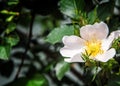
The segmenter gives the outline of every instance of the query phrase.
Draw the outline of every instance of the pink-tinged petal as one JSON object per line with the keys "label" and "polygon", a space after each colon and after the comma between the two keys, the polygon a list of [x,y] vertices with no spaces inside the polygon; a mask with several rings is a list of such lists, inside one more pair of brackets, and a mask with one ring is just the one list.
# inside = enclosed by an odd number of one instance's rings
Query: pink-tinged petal
{"label": "pink-tinged petal", "polygon": [[84,40],[77,36],[73,35],[71,36],[64,36],[62,40],[65,46],[68,46],[72,48],[78,48],[76,49],[83,47],[84,45]]}
{"label": "pink-tinged petal", "polygon": [[107,37],[109,32],[109,30],[107,24],[103,23],[105,22],[99,22],[101,23],[96,23],[95,22],[94,27],[97,29],[98,33],[97,35],[99,39],[103,39]]}
{"label": "pink-tinged petal", "polygon": [[92,25],[87,25],[80,28],[80,34],[82,38],[86,40],[91,40],[89,39],[93,38],[93,35],[96,34],[96,30],[95,29]]}
{"label": "pink-tinged petal", "polygon": [[78,49],[71,48],[71,47],[64,46],[64,47],[60,49],[60,54],[65,57],[72,57],[77,54],[82,52],[82,48]]}
{"label": "pink-tinged petal", "polygon": [[107,50],[111,47],[112,43],[114,40],[115,39],[117,39],[120,35],[120,30],[116,30],[118,31],[113,31],[109,36],[107,39],[102,40],[102,48],[103,50]]}
{"label": "pink-tinged petal", "polygon": [[85,62],[82,58],[80,54],[78,54],[70,58],[65,58],[64,60],[67,62]]}
{"label": "pink-tinged petal", "polygon": [[102,50],[106,51],[110,48],[112,44],[112,40],[108,39],[104,39],[103,41],[102,39],[102,46],[101,44]]}
{"label": "pink-tinged petal", "polygon": [[103,54],[101,55],[97,55],[99,56],[95,57],[95,59],[102,62],[106,62],[110,59],[113,58],[116,53],[115,49],[113,48],[111,48],[111,49],[107,51]]}
{"label": "pink-tinged petal", "polygon": [[87,25],[80,28],[80,34],[83,39],[90,40],[96,38],[97,39],[101,39],[99,40],[104,39],[107,37],[107,36],[109,32],[107,25],[103,22],[99,22],[101,23],[96,23],[93,25]]}
{"label": "pink-tinged petal", "polygon": [[110,35],[114,36],[114,39],[118,39],[116,38],[120,37],[120,30],[115,30],[117,31],[113,31]]}

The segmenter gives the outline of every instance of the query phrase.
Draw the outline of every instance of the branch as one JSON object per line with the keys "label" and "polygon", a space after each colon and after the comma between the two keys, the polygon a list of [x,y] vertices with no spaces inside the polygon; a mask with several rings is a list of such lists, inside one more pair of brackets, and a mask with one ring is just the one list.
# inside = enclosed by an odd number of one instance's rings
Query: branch
{"label": "branch", "polygon": [[30,28],[29,32],[28,41],[26,45],[25,51],[24,52],[21,56],[21,63],[18,69],[17,73],[15,77],[15,80],[18,79],[20,72],[24,63],[25,57],[24,57],[27,53],[28,49],[30,48],[30,44],[32,35],[33,24],[35,16],[35,13],[33,12],[31,12],[31,16],[32,16],[30,24]]}

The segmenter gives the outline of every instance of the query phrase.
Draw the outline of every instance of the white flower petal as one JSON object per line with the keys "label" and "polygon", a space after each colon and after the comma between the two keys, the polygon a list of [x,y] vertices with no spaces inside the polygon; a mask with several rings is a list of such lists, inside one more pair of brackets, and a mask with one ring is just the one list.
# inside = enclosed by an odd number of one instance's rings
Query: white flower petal
{"label": "white flower petal", "polygon": [[77,36],[73,35],[71,36],[64,36],[62,40],[65,46],[67,46],[75,48],[80,48],[84,46],[84,40]]}
{"label": "white flower petal", "polygon": [[109,37],[109,38],[102,40],[102,50],[107,51],[111,46],[114,38],[113,37]]}
{"label": "white flower petal", "polygon": [[95,59],[102,62],[106,62],[110,59],[113,58],[116,53],[115,49],[113,48],[111,48],[111,49],[107,51],[103,54],[101,55],[97,55],[99,56],[95,57]]}
{"label": "white flower petal", "polygon": [[118,39],[116,38],[120,37],[120,30],[115,30],[117,31],[113,31],[110,35],[114,36],[114,39]]}
{"label": "white flower petal", "polygon": [[118,31],[113,31],[109,36],[107,39],[102,40],[102,48],[103,50],[107,50],[111,47],[113,40],[118,38],[120,35],[120,30],[116,30]]}
{"label": "white flower petal", "polygon": [[60,49],[60,52],[62,56],[67,57],[72,57],[77,54],[82,52],[83,51],[82,48],[78,49],[75,49],[70,47],[64,46],[64,47]]}
{"label": "white flower petal", "polygon": [[103,39],[107,37],[109,31],[107,25],[103,22],[99,22],[101,23],[96,23],[93,25],[87,25],[80,28],[80,34],[83,39],[90,40],[94,38],[102,40],[100,39]]}
{"label": "white flower petal", "polygon": [[80,54],[78,54],[70,58],[65,58],[64,60],[67,62],[85,62],[82,58]]}
{"label": "white flower petal", "polygon": [[97,34],[98,38],[103,39],[107,37],[109,32],[109,30],[107,24],[103,23],[105,22],[101,22],[99,23],[95,23],[94,26],[97,30],[99,32]]}

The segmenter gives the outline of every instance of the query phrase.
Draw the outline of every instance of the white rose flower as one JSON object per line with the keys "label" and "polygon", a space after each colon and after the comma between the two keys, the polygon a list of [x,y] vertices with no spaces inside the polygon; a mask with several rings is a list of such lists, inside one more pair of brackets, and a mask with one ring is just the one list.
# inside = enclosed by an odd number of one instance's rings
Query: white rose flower
{"label": "white rose flower", "polygon": [[82,55],[88,54],[89,55],[89,59],[95,60],[97,61],[106,62],[110,59],[113,58],[116,53],[115,49],[110,47],[112,46],[111,45],[114,39],[118,38],[118,37],[120,34],[120,30],[115,31],[110,34],[110,36],[108,36],[109,31],[108,26],[103,22],[99,22],[101,23],[96,23],[93,25],[87,25],[80,28],[80,35],[81,37],[76,36],[74,35],[68,36],[64,36],[62,40],[64,44],[64,47],[60,49],[60,51],[61,55],[65,57],[70,57],[68,58],[63,59],[67,62],[85,62],[85,59],[84,61]]}

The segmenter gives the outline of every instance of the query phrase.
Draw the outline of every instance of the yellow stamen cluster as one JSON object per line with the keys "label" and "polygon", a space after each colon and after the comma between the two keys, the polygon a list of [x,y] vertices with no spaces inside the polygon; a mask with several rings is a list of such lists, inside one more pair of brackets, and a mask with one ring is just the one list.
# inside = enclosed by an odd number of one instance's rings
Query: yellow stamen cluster
{"label": "yellow stamen cluster", "polygon": [[92,57],[93,58],[98,54],[102,54],[104,52],[101,48],[101,41],[99,40],[97,40],[93,39],[95,40],[90,40],[85,42],[86,48],[86,53]]}

